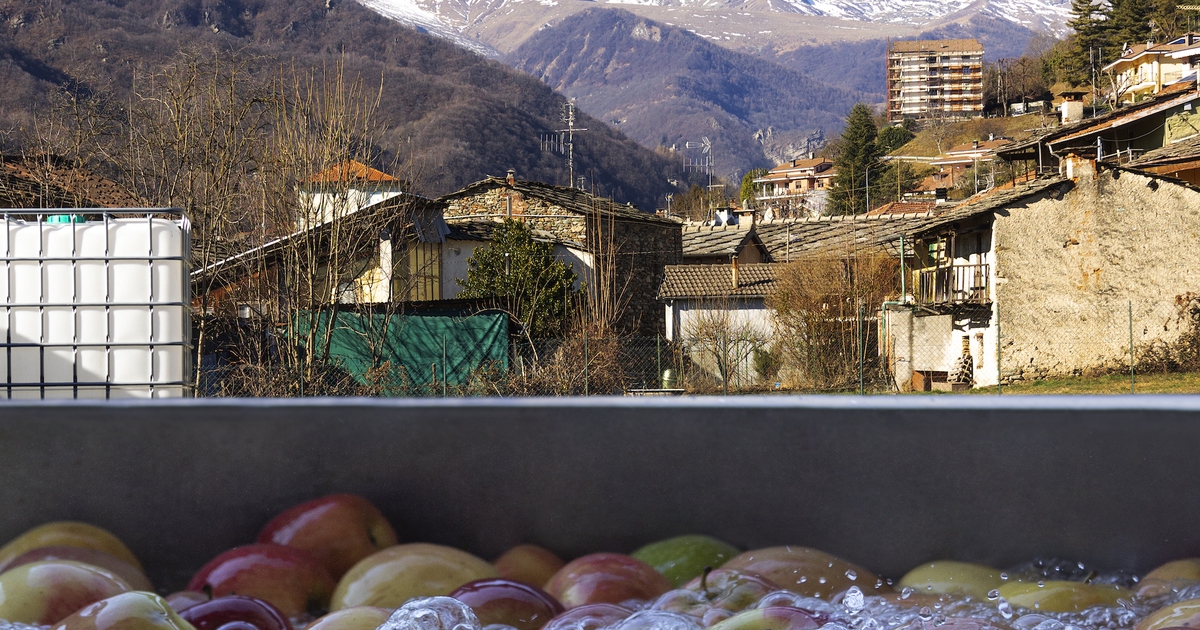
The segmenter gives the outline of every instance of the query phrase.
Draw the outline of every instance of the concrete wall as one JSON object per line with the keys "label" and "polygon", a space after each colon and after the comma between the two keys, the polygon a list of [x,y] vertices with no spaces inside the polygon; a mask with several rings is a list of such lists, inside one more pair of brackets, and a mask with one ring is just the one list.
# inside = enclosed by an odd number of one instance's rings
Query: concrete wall
{"label": "concrete wall", "polygon": [[1123,568],[1139,574],[1169,559],[1191,557],[1200,546],[1200,486],[1180,481],[1195,478],[1195,446],[1200,440],[1200,402],[1194,397],[771,397],[755,398],[366,400],[362,399],[196,400],[175,404],[0,404],[0,456],[6,475],[0,491],[0,541],[48,520],[78,519],[108,528],[128,543],[163,593],[182,588],[192,573],[223,550],[250,542],[271,516],[298,502],[337,491],[363,494],[378,505],[404,540],[457,545],[490,560],[517,543],[539,543],[568,558],[601,550],[627,553],[648,542],[685,533],[707,533],[745,549],[788,544],[821,548],[895,579],[925,560],[952,558],[1004,567],[1039,557],[1067,557],[1103,570]]}
{"label": "concrete wall", "polygon": [[1200,290],[1200,191],[1186,186],[1125,171],[1095,171],[1085,164],[1075,166],[1076,186],[1059,199],[1046,194],[997,215],[994,228],[996,247],[996,289],[1003,348],[1002,367],[1004,380],[1030,379],[1108,370],[1127,370],[1129,361],[1129,308],[1132,303],[1134,345],[1139,354],[1154,345],[1172,344],[1187,327],[1179,318],[1176,300]]}

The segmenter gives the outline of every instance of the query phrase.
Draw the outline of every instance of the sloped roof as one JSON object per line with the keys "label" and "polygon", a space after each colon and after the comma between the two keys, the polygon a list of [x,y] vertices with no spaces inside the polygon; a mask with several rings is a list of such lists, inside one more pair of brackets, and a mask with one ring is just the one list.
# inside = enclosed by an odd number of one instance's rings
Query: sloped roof
{"label": "sloped roof", "polygon": [[304,180],[305,183],[335,183],[358,182],[383,183],[400,183],[399,179],[355,160],[346,160],[314,174]]}
{"label": "sloped roof", "polygon": [[942,206],[935,210],[923,213],[827,216],[814,219],[791,220],[759,223],[757,228],[762,239],[774,259],[782,262],[817,255],[843,255],[872,248],[880,248],[892,255],[899,255],[899,241],[902,235],[907,238],[1041,194],[1070,181],[1062,177],[1056,176],[1034,180],[1028,183],[1010,184],[982,192],[955,206]]}
{"label": "sloped roof", "polygon": [[734,288],[732,278],[733,265],[667,265],[664,270],[664,278],[660,287],[659,300],[695,298],[764,298],[774,290],[777,284],[777,272],[779,265],[766,263],[738,265],[738,287]]}
{"label": "sloped roof", "polygon": [[1187,139],[1147,152],[1138,158],[1125,165],[1132,168],[1154,166],[1176,162],[1200,160],[1200,134]]}
{"label": "sloped roof", "polygon": [[537,198],[570,212],[586,216],[597,214],[622,219],[673,225],[680,224],[676,220],[641,211],[631,204],[622,205],[579,189],[552,185],[539,182],[517,180],[510,186],[505,178],[489,176],[483,180],[470,184],[462,189],[439,198],[439,202],[446,202],[483,193],[494,188],[508,188],[525,196]]}
{"label": "sloped roof", "polygon": [[757,238],[754,226],[745,227],[737,226],[728,226],[688,225],[683,228],[682,240],[683,248],[683,256],[732,256],[740,254],[747,244],[754,242]]}
{"label": "sloped roof", "polygon": [[946,52],[973,52],[984,53],[984,46],[976,39],[922,40],[900,41],[892,41],[888,52],[908,53],[929,52],[941,53]]}
{"label": "sloped roof", "polygon": [[134,208],[147,206],[146,202],[127,192],[114,182],[91,172],[76,167],[56,156],[50,155],[33,156],[0,156],[0,204],[10,207],[59,207]]}
{"label": "sloped roof", "polygon": [[916,214],[926,214],[935,212],[938,208],[936,202],[932,201],[908,201],[906,202],[890,202],[867,213],[867,216],[891,215]]}

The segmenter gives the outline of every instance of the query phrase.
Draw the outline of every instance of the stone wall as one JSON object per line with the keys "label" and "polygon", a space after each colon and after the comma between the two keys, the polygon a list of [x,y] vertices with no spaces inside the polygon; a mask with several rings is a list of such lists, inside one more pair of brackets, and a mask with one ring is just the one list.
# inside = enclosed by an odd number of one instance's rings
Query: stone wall
{"label": "stone wall", "polygon": [[1179,338],[1191,326],[1179,317],[1177,302],[1200,289],[1200,193],[1195,188],[1126,171],[1103,170],[1098,173],[1086,163],[1074,163],[1075,187],[1058,199],[1049,193],[997,212],[994,227],[997,301],[1002,351],[1002,380],[1007,381],[1129,370],[1130,309],[1132,305],[1134,348],[1139,364],[1179,346]]}
{"label": "stone wall", "polygon": [[502,187],[497,187],[475,195],[451,200],[443,212],[447,220],[469,217],[482,219],[491,218],[498,222],[509,216],[509,206],[511,198],[511,217],[523,220],[533,229],[548,232],[564,242],[586,244],[587,222],[583,215],[570,212],[537,197],[527,197],[521,193]]}
{"label": "stone wall", "polygon": [[645,221],[606,221],[602,219],[593,223],[588,247],[594,247],[597,238],[606,238],[605,232],[611,229],[613,248],[616,252],[614,274],[616,287],[627,297],[627,306],[619,325],[626,330],[651,335],[665,333],[662,305],[657,298],[665,273],[665,266],[682,263],[682,225]]}

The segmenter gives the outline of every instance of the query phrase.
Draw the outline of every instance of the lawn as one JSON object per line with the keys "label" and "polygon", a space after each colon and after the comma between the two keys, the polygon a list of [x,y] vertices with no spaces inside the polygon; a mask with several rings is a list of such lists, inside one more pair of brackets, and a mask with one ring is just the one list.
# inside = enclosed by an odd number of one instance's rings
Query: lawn
{"label": "lawn", "polygon": [[[1072,377],[1044,380],[1003,386],[1003,395],[1060,394],[1129,394],[1131,390],[1129,374],[1100,376],[1101,377]],[[1200,371],[1187,373],[1153,373],[1135,376],[1137,394],[1185,394],[1200,393]],[[996,394],[996,387],[972,389],[973,394]]]}

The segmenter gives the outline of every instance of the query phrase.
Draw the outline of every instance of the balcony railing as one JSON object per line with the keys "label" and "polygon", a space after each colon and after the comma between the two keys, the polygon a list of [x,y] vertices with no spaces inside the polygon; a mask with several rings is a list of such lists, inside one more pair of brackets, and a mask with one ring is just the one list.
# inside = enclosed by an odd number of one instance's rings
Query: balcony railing
{"label": "balcony railing", "polygon": [[989,264],[966,264],[916,270],[917,300],[919,304],[951,304],[964,303],[985,304],[990,302],[990,285]]}

